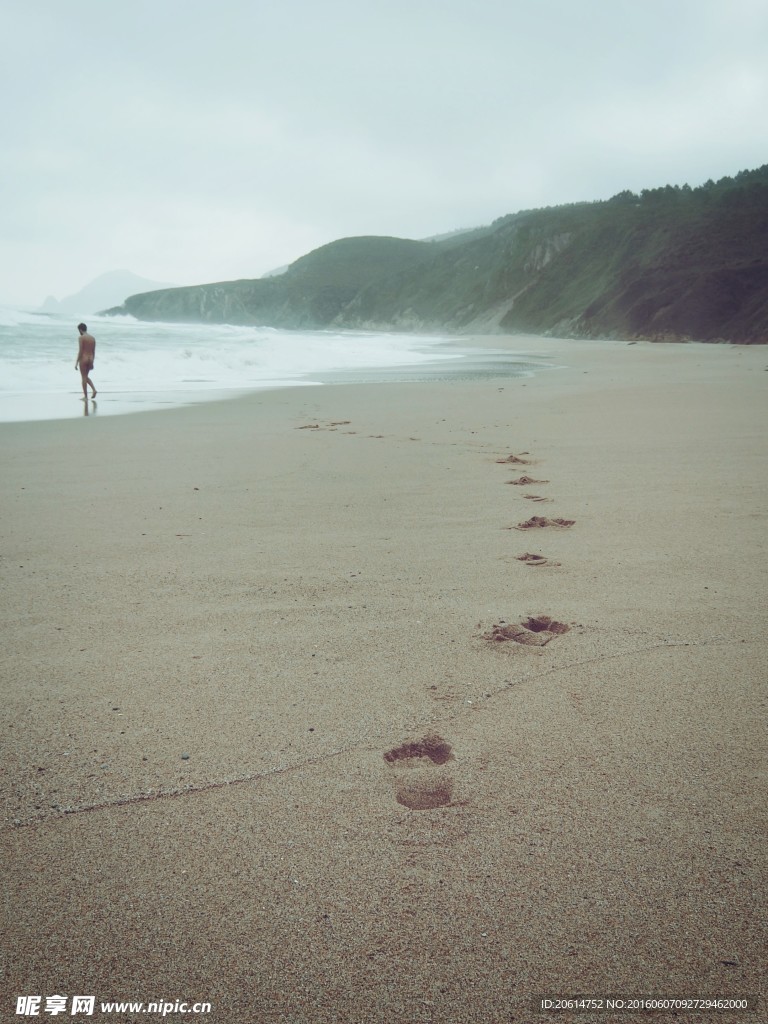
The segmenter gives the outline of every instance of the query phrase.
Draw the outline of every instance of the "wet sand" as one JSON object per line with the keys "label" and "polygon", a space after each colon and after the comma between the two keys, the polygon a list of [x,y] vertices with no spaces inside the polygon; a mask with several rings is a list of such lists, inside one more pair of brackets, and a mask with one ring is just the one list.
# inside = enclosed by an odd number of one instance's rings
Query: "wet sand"
{"label": "wet sand", "polygon": [[745,997],[763,990],[766,946],[765,427],[766,353],[758,348],[542,341],[530,345],[561,368],[537,376],[297,388],[166,412],[1,426],[3,575],[2,844],[6,869],[2,1019],[13,1019],[18,995],[83,994],[106,1000],[211,1002],[214,1022],[545,1021],[533,997],[635,995]]}

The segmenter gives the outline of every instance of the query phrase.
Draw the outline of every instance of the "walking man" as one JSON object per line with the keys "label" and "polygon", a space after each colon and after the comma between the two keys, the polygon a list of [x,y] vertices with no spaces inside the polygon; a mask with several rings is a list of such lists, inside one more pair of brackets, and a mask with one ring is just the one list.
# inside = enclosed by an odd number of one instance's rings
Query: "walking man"
{"label": "walking man", "polygon": [[86,324],[80,323],[78,327],[79,335],[79,350],[75,368],[80,370],[84,396],[87,402],[87,385],[92,388],[92,398],[96,396],[97,392],[89,375],[93,368],[95,359],[95,338],[88,333]]}

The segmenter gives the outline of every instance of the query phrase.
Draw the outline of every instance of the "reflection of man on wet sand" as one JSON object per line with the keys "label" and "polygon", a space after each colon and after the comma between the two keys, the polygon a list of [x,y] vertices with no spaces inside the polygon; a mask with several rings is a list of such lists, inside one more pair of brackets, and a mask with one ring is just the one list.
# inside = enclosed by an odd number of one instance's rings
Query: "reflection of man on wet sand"
{"label": "reflection of man on wet sand", "polygon": [[87,401],[87,385],[91,386],[93,398],[97,393],[89,375],[93,367],[95,359],[95,338],[87,332],[87,326],[83,323],[79,323],[78,328],[80,333],[78,357],[74,367],[80,370],[84,395]]}

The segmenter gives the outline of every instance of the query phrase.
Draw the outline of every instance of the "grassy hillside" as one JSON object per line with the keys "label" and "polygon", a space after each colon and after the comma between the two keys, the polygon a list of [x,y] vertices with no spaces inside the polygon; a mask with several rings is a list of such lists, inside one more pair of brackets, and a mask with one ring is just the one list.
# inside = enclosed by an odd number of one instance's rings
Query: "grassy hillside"
{"label": "grassy hillside", "polygon": [[625,191],[609,200],[528,211],[503,217],[487,227],[426,242],[376,237],[341,239],[300,258],[280,277],[174,289],[134,296],[116,311],[148,319],[251,323],[281,327],[530,332],[585,336],[720,339],[743,342],[768,341],[768,166],[696,188],[668,186],[635,194]]}
{"label": "grassy hillside", "polygon": [[330,324],[370,281],[385,278],[405,267],[412,267],[428,256],[432,248],[431,243],[383,237],[360,237],[335,241],[298,259],[282,276],[234,281],[158,291],[131,296],[122,306],[108,311],[112,313],[127,313],[143,320],[246,323],[287,328],[321,328]]}

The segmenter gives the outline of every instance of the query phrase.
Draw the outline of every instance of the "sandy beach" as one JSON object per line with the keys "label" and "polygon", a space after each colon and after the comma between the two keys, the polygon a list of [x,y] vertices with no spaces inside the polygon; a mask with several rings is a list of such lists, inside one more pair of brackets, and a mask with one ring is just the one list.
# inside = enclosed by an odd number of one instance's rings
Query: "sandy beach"
{"label": "sandy beach", "polygon": [[[106,1001],[211,1003],[210,1014],[168,1012],[169,1018],[230,1024],[644,1020],[649,1014],[558,1014],[536,1010],[535,998],[633,996],[744,998],[764,993],[766,930],[766,509],[765,417],[768,355],[764,348],[530,339],[530,347],[557,366],[533,376],[294,388],[171,411],[0,426],[3,596],[2,823],[5,970],[0,1020],[15,1021],[18,996],[65,996],[95,996],[94,1020],[151,1020],[141,1010],[99,1011]],[[683,1020],[767,1020],[764,1000],[757,1014],[681,1012]],[[493,339],[493,346],[519,349],[521,339]]]}

